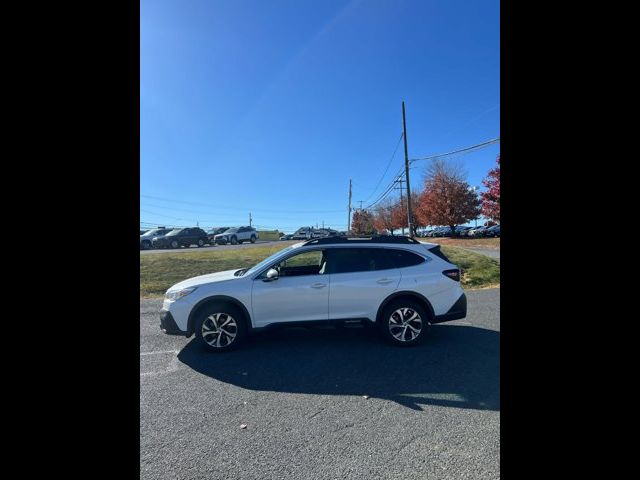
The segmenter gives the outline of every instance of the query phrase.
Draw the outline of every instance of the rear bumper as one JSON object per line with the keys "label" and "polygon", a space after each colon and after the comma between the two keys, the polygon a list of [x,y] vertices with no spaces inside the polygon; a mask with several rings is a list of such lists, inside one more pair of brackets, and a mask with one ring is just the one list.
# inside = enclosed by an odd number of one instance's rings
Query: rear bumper
{"label": "rear bumper", "polygon": [[177,335],[186,336],[186,332],[179,329],[173,317],[169,311],[162,310],[160,314],[160,327],[163,332],[169,335]]}
{"label": "rear bumper", "polygon": [[466,317],[467,311],[467,299],[465,293],[463,293],[454,304],[445,314],[439,315],[435,317],[432,323],[441,323],[461,319]]}

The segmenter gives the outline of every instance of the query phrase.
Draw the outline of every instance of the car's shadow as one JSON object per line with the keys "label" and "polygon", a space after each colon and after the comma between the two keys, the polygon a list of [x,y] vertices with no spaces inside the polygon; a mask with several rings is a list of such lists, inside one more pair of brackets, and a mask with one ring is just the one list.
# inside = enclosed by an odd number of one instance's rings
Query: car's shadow
{"label": "car's shadow", "polygon": [[250,390],[329,395],[367,395],[371,397],[391,400],[412,409],[421,410],[421,405],[435,405],[472,409],[499,410],[499,332],[475,327],[454,325],[436,325],[431,328],[428,339],[420,346],[405,348],[388,345],[381,340],[373,329],[353,328],[284,329],[260,333],[250,337],[244,345],[236,351],[218,354],[205,352],[194,338],[178,355],[179,360],[194,370],[212,378]]}

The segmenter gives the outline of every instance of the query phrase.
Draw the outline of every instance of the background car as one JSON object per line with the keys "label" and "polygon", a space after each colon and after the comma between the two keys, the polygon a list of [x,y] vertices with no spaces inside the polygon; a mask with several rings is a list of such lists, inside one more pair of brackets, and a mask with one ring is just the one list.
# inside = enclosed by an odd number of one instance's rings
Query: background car
{"label": "background car", "polygon": [[486,234],[486,236],[493,237],[500,237],[500,225],[495,225],[487,229]]}
{"label": "background car", "polygon": [[159,237],[163,236],[172,231],[172,228],[167,228],[161,227],[163,228],[158,228],[150,230],[146,232],[140,236],[140,249],[149,249],[153,248],[153,239]]}
{"label": "background car", "polygon": [[182,246],[188,247],[194,244],[200,247],[204,246],[208,241],[208,237],[206,233],[203,229],[196,227],[186,228],[176,229],[163,236],[155,237],[152,241],[153,248],[178,248]]}
{"label": "background car", "polygon": [[211,246],[215,244],[215,235],[221,234],[222,233],[229,229],[231,227],[217,227],[210,229],[208,232],[207,230],[208,242]]}
{"label": "background car", "polygon": [[233,245],[247,241],[254,243],[259,237],[258,233],[255,228],[247,226],[242,227],[233,227],[220,234],[215,235],[214,238],[215,243],[223,245],[229,243]]}
{"label": "background car", "polygon": [[293,235],[291,234],[284,234],[286,235],[282,235],[280,238],[281,241],[290,240],[292,239]]}
{"label": "background car", "polygon": [[468,236],[474,238],[479,238],[484,236],[486,231],[487,227],[483,226],[478,226],[480,227],[475,227],[468,232]]}

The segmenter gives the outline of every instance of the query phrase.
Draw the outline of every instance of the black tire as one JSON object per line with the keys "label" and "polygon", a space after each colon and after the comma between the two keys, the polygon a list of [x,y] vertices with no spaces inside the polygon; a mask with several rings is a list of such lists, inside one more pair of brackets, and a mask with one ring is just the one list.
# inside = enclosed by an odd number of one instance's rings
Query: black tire
{"label": "black tire", "polygon": [[[430,318],[429,314],[421,304],[411,298],[400,298],[390,302],[382,311],[378,324],[379,331],[386,341],[394,345],[401,346],[409,346],[416,345],[422,342],[427,335],[430,327]],[[415,320],[408,321],[416,312],[418,316]],[[405,321],[407,321],[408,327],[400,326]],[[398,313],[398,310],[408,309],[403,313]],[[392,324],[399,326],[391,327]],[[405,315],[404,319],[400,315]],[[405,338],[404,341],[399,338]],[[415,332],[416,329],[420,331]]]}
{"label": "black tire", "polygon": [[[242,311],[233,304],[222,302],[216,302],[208,305],[199,312],[195,324],[195,336],[199,344],[206,350],[210,352],[219,353],[236,349],[245,340],[247,333],[247,320]],[[222,331],[236,334],[231,341],[225,344],[229,339],[229,335],[219,334],[216,335],[214,322],[216,313],[221,315],[217,317],[220,322],[226,322],[230,316],[232,320],[236,325],[235,329],[228,327]],[[208,330],[212,330],[211,334],[203,333]],[[215,346],[219,339],[220,346]]]}
{"label": "black tire", "polygon": [[233,236],[231,239],[230,243],[233,245],[234,245],[238,244],[238,240],[236,236]]}
{"label": "black tire", "polygon": [[152,248],[151,243],[150,241],[146,240],[142,242],[142,249],[147,250]]}
{"label": "black tire", "polygon": [[203,239],[198,239],[197,244],[198,247],[203,247],[205,243]]}
{"label": "black tire", "polygon": [[173,240],[170,244],[170,247],[174,249],[179,248],[180,246],[179,242],[177,240]]}
{"label": "black tire", "polygon": [[256,236],[254,235],[252,235],[250,239],[251,244],[252,243],[255,243],[256,241]]}

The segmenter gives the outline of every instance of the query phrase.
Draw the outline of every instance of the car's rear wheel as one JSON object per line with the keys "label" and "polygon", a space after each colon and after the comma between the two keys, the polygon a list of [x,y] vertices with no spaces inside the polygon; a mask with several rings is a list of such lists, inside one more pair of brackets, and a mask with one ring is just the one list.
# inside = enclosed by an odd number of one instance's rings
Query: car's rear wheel
{"label": "car's rear wheel", "polygon": [[231,350],[237,348],[244,340],[246,336],[246,320],[243,314],[238,308],[231,304],[221,303],[209,305],[200,313],[196,322],[195,334],[200,344],[207,350],[211,352],[222,352]]}
{"label": "car's rear wheel", "polygon": [[170,245],[173,249],[179,248],[179,244],[177,240],[173,240]]}
{"label": "car's rear wheel", "polygon": [[430,326],[429,317],[423,306],[412,298],[394,300],[388,304],[383,311],[379,323],[380,332],[387,341],[395,345],[402,346],[408,346],[417,344],[423,341],[426,336]]}
{"label": "car's rear wheel", "polygon": [[237,237],[233,236],[231,239],[231,244],[236,245],[238,242]]}
{"label": "car's rear wheel", "polygon": [[252,243],[255,243],[256,241],[256,236],[254,235],[252,235],[250,239],[251,244]]}
{"label": "car's rear wheel", "polygon": [[151,249],[151,242],[149,241],[143,241],[142,246],[144,250]]}

